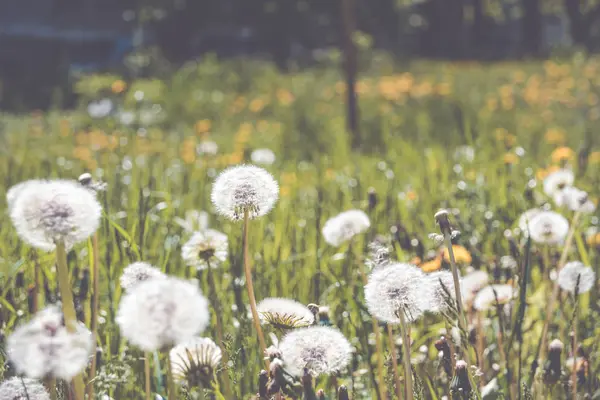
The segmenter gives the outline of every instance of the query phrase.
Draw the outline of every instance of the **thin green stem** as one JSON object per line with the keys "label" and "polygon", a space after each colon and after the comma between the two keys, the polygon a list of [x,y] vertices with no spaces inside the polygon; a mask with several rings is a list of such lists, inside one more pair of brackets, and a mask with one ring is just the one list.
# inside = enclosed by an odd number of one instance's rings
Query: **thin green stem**
{"label": "thin green stem", "polygon": [[167,370],[167,384],[168,396],[168,400],[176,400],[177,396],[176,395],[176,389],[174,381],[172,367],[170,358],[168,349],[166,352],[167,358],[166,356]]}
{"label": "thin green stem", "polygon": [[[393,372],[396,388],[396,393],[399,400],[403,398],[402,394],[400,378],[398,368],[398,364],[396,348],[393,333],[393,328],[391,324],[387,324],[387,329],[390,352],[392,357],[392,364]],[[383,386],[383,381],[379,384]]]}
{"label": "thin green stem", "polygon": [[[98,319],[99,307],[99,259],[98,236],[97,231],[92,238],[92,249],[93,253],[92,260],[92,284],[93,288],[92,292],[91,315],[90,323],[92,335],[95,346],[97,342]],[[89,374],[90,381],[95,377],[96,373],[97,358],[95,353],[91,362]],[[95,397],[94,385],[90,382],[87,389],[88,393],[88,400],[93,400]]]}
{"label": "thin green stem", "polygon": [[[145,396],[146,400],[151,400],[151,379],[150,358],[150,354],[149,352],[145,352],[144,357],[144,361],[145,383]],[[168,363],[170,363],[170,359],[169,358]]]}
{"label": "thin green stem", "polygon": [[411,364],[410,341],[410,337],[408,331],[408,325],[405,318],[404,312],[401,310],[397,314],[400,320],[403,345],[403,359],[405,378],[406,396],[406,400],[414,400],[413,389],[413,382]]}

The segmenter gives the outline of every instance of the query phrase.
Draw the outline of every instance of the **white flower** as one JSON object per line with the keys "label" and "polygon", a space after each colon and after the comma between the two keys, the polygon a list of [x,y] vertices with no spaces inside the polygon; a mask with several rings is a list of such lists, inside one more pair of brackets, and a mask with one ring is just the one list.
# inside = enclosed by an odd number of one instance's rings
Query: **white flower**
{"label": "white flower", "polygon": [[487,272],[481,270],[477,270],[467,274],[462,278],[461,283],[461,293],[465,302],[471,302],[475,297],[476,293],[488,284],[489,280],[489,276]]}
{"label": "white flower", "polygon": [[519,266],[518,265],[517,261],[513,257],[509,255],[505,255],[500,258],[500,264],[501,268],[512,270],[510,269],[515,269]]}
{"label": "white flower", "polygon": [[362,210],[350,210],[341,213],[327,220],[322,230],[323,236],[326,242],[331,245],[337,247],[343,243],[351,239],[355,236],[366,231],[370,226],[370,221],[367,215]]}
{"label": "white flower", "polygon": [[529,210],[528,210],[522,214],[521,215],[519,219],[518,224],[520,231],[524,233],[526,235],[528,235],[529,231],[529,225],[532,219],[544,210],[538,208],[534,208]]}
{"label": "white flower", "polygon": [[252,162],[256,164],[267,165],[271,165],[275,162],[276,158],[274,152],[269,149],[265,148],[255,149],[251,154],[251,158]]}
{"label": "white flower", "polygon": [[33,379],[16,377],[13,377],[0,383],[0,400],[50,400],[49,394],[41,383]]}
{"label": "white flower", "polygon": [[369,275],[369,281],[365,287],[365,296],[367,307],[370,313],[378,319],[388,323],[397,324],[401,322],[398,316],[400,312],[404,312],[407,321],[411,322],[419,318],[423,312],[423,305],[421,288],[423,274],[420,269],[412,265],[397,263],[376,269]]}
{"label": "white flower", "polygon": [[565,169],[561,169],[550,174],[544,179],[543,184],[543,189],[546,194],[551,197],[557,192],[564,189],[566,187],[572,186],[574,182],[574,175],[572,171]]}
{"label": "white flower", "polygon": [[595,204],[590,200],[588,195],[586,192],[574,187],[568,187],[556,192],[553,197],[556,205],[560,207],[566,207],[573,211],[579,211],[585,213],[593,213],[596,208]]}
{"label": "white flower", "polygon": [[159,270],[148,263],[144,262],[134,262],[125,268],[120,278],[120,284],[123,290],[130,290],[138,284],[149,279],[164,278],[166,275]]}
{"label": "white flower", "polygon": [[305,367],[312,376],[337,373],[344,369],[350,362],[352,351],[352,346],[340,331],[334,328],[322,326],[314,326],[291,331],[283,337],[279,345],[286,371],[295,376],[302,376]]}
{"label": "white flower", "polygon": [[48,251],[54,250],[56,242],[63,241],[68,248],[86,239],[94,233],[99,226],[101,214],[101,207],[96,198],[95,194],[83,187],[76,181],[57,180],[59,181],[48,181],[32,182],[24,186],[19,192],[10,211],[11,218],[20,237],[26,242],[34,247]]}
{"label": "white flower", "polygon": [[559,272],[557,280],[558,284],[563,290],[574,293],[576,288],[578,279],[579,279],[578,292],[579,294],[587,292],[591,290],[595,283],[595,273],[591,268],[578,261],[574,261],[566,264]]}
{"label": "white flower", "polygon": [[196,150],[198,154],[215,155],[217,154],[218,150],[218,144],[213,141],[208,140],[204,140],[197,145]]}
{"label": "white flower", "polygon": [[456,299],[453,276],[450,271],[437,271],[435,272],[423,275],[418,283],[419,289],[421,293],[420,299],[421,303],[421,309],[434,313],[440,312],[444,310],[448,307],[448,302]]}
{"label": "white flower", "polygon": [[529,233],[533,241],[542,244],[562,244],[568,233],[569,225],[568,221],[561,215],[555,212],[549,211],[543,211],[536,215],[529,223]]}
{"label": "white flower", "polygon": [[29,185],[34,185],[44,181],[38,180],[29,180],[27,181],[21,182],[9,188],[9,189],[6,195],[7,202],[9,211],[11,210],[14,205],[16,200],[25,187]]}
{"label": "white flower", "polygon": [[90,331],[82,324],[77,324],[75,332],[68,332],[66,327],[62,323],[63,316],[56,306],[51,306],[37,313],[30,322],[20,326],[8,337],[7,346],[7,352],[18,373],[36,379],[42,379],[46,377],[54,377],[69,381],[86,367],[94,348],[94,342]]}
{"label": "white flower", "polygon": [[218,213],[230,219],[235,221],[243,219],[246,211],[250,219],[266,215],[274,206],[279,194],[279,188],[277,183],[267,171],[261,168],[250,165],[242,165],[229,168],[222,172],[217,178],[214,183],[211,195],[211,199]]}
{"label": "white flower", "polygon": [[267,298],[257,303],[257,309],[262,323],[267,323],[281,329],[289,329],[311,325],[314,321],[314,316],[308,307],[294,300],[282,298]]}
{"label": "white flower", "polygon": [[169,354],[173,375],[176,381],[180,383],[187,383],[189,387],[202,386],[206,387],[212,379],[214,372],[221,362],[222,356],[222,351],[211,338],[196,337],[172,348]]}
{"label": "white flower", "polygon": [[503,284],[496,284],[487,286],[478,292],[474,299],[473,306],[477,311],[484,311],[498,304],[502,305],[506,304],[512,300],[516,294],[516,292],[511,285]]}
{"label": "white flower", "polygon": [[116,320],[122,333],[131,343],[145,351],[154,351],[168,348],[192,338],[208,326],[210,319],[207,299],[202,295],[197,286],[187,281],[171,277],[166,277],[162,279],[152,279],[138,284],[125,294],[121,300]]}
{"label": "white flower", "polygon": [[188,210],[185,214],[185,219],[178,217],[174,218],[175,222],[184,229],[189,232],[193,232],[198,231],[207,230],[209,226],[209,214],[205,211],[192,210]]}
{"label": "white flower", "polygon": [[87,110],[90,117],[98,119],[103,118],[109,115],[113,109],[113,102],[109,99],[105,98],[100,100],[90,102],[88,105]]}
{"label": "white flower", "polygon": [[206,230],[195,232],[191,238],[182,246],[182,257],[187,265],[200,270],[206,269],[210,263],[211,267],[215,267],[227,260],[228,250],[228,239],[225,234],[215,230],[207,229]]}

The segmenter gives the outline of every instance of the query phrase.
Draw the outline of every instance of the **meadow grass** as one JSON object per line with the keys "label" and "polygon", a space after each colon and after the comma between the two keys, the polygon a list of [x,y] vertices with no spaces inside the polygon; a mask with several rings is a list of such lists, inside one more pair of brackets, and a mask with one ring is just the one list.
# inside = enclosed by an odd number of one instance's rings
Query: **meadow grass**
{"label": "meadow grass", "polygon": [[[278,160],[266,167],[280,184],[280,200],[269,215],[253,222],[249,242],[257,301],[267,297],[284,297],[330,307],[330,323],[341,330],[357,350],[350,369],[334,379],[322,377],[315,384],[334,399],[333,384],[346,384],[353,399],[375,399],[376,360],[372,321],[365,307],[361,271],[371,241],[380,236],[391,242],[393,258],[432,269],[450,267],[440,258],[441,244],[427,237],[439,230],[433,216],[439,208],[450,208],[452,223],[461,233],[453,242],[464,247],[463,262],[457,254],[458,267],[464,275],[468,267],[489,272],[491,282],[525,285],[525,297],[515,299],[508,315],[499,320],[497,310],[479,313],[484,326],[482,371],[473,378],[476,385],[497,379],[505,398],[514,398],[517,381],[530,387],[528,375],[540,341],[548,293],[552,290],[543,256],[544,248],[507,233],[515,228],[522,212],[552,201],[541,190],[541,180],[552,170],[568,165],[576,174],[576,185],[587,191],[596,203],[600,193],[600,59],[495,65],[415,63],[402,73],[386,62],[376,63],[358,82],[363,148],[354,151],[345,129],[344,88],[336,69],[326,68],[283,74],[266,63],[211,60],[190,64],[163,80],[129,80],[116,76],[87,77],[77,85],[83,101],[80,110],[0,116],[0,207],[6,208],[4,193],[14,184],[32,178],[76,178],[84,171],[107,183],[107,190],[98,194],[105,211],[98,234],[100,310],[98,345],[102,350],[94,383],[97,391],[118,399],[144,398],[144,353],[126,345],[114,321],[122,291],[118,282],[124,267],[135,261],[147,261],[169,274],[200,280],[204,293],[216,293],[220,305],[229,363],[217,373],[229,375],[236,400],[256,394],[262,359],[248,308],[243,267],[241,225],[215,216],[209,194],[216,174],[226,167],[250,161],[250,150],[265,147],[274,151]],[[4,337],[30,316],[28,290],[34,283],[34,264],[41,266],[44,284],[40,299],[45,304],[56,300],[55,257],[32,249],[19,240],[6,213],[0,226],[0,313]],[[179,250],[191,235],[175,221],[192,209],[210,212],[210,226],[229,235],[229,260],[215,271],[216,291],[209,291],[206,271],[198,273],[184,264]],[[448,321],[439,316],[427,316],[412,326],[416,398],[439,399],[449,395],[450,378],[442,370],[434,342],[447,333]],[[597,281],[594,289],[579,298],[577,335],[589,361],[586,380],[579,383],[579,394],[598,395],[600,308]],[[337,249],[325,244],[321,231],[326,219],[351,208],[365,209],[371,220],[370,230]],[[89,274],[93,258],[91,241],[69,252],[68,261],[80,315],[89,326],[91,304]],[[583,216],[567,260],[581,260],[599,273],[600,236],[589,229],[598,224],[597,214]],[[574,302],[563,292],[549,328],[549,339],[561,338],[568,352]],[[109,97],[116,107],[138,118],[127,125],[116,114],[103,118],[90,118],[85,102]],[[152,390],[164,395],[161,354],[152,360]],[[395,393],[389,345],[384,345],[386,385],[389,396]],[[547,388],[547,398],[570,398],[569,390],[560,384]],[[501,256],[516,256],[518,267],[508,272],[499,267]],[[217,154],[199,154],[197,146],[209,140],[219,144]],[[550,264],[555,266],[561,249],[550,248]],[[202,336],[216,338],[215,323]],[[476,313],[468,313],[471,324],[477,323]],[[570,221],[574,213],[560,210]],[[504,343],[497,342],[502,329]]]}

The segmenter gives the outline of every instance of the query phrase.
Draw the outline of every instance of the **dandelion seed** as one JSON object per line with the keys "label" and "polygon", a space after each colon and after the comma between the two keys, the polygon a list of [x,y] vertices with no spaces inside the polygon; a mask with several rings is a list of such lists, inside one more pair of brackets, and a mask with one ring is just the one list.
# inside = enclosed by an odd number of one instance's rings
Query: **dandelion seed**
{"label": "dandelion seed", "polygon": [[50,400],[49,394],[41,383],[33,379],[16,377],[13,377],[0,383],[0,399],[5,400]]}
{"label": "dandelion seed", "polygon": [[278,184],[268,172],[261,168],[250,165],[243,165],[232,167],[222,172],[217,178],[214,183],[211,196],[212,201],[218,213],[234,221],[242,220],[247,211],[250,219],[266,215],[273,207],[278,198],[279,190]]}
{"label": "dandelion seed", "polygon": [[48,251],[54,250],[57,242],[63,241],[68,248],[86,239],[96,231],[100,223],[101,207],[97,200],[95,195],[74,181],[57,180],[59,181],[48,181],[30,182],[19,190],[10,213],[11,218],[20,237],[26,242],[34,247]]}
{"label": "dandelion seed", "polygon": [[560,170],[553,172],[546,176],[543,182],[543,189],[547,196],[552,197],[558,192],[564,189],[564,188],[572,186],[574,182],[574,175],[572,171],[565,169],[560,169]]}
{"label": "dandelion seed", "polygon": [[596,208],[595,204],[590,200],[588,195],[586,192],[574,187],[567,187],[562,190],[556,192],[553,197],[555,204],[559,207],[566,207],[573,211],[578,211],[589,214],[594,212]]}
{"label": "dandelion seed", "polygon": [[566,264],[559,272],[557,280],[558,284],[562,289],[574,294],[576,289],[579,294],[585,293],[591,290],[595,283],[595,273],[591,268],[578,261],[574,261]]}
{"label": "dandelion seed", "polygon": [[42,379],[48,377],[63,379],[69,381],[86,367],[94,348],[93,338],[90,331],[81,324],[77,324],[75,332],[68,332],[62,321],[63,316],[57,307],[51,306],[36,314],[30,322],[20,326],[8,337],[7,346],[7,352],[18,373],[36,379]]}
{"label": "dandelion seed", "polygon": [[370,227],[370,221],[367,215],[362,210],[350,210],[341,213],[327,220],[322,230],[323,236],[327,243],[338,248],[343,243],[350,240],[355,236],[364,232]]}
{"label": "dandelion seed", "polygon": [[197,337],[180,344],[172,348],[169,353],[172,371],[175,380],[181,384],[187,384],[188,387],[210,387],[210,382],[213,380],[214,374],[222,359],[222,351],[211,338]]}
{"label": "dandelion seed", "polygon": [[218,231],[210,229],[195,232],[191,238],[182,246],[182,257],[186,264],[199,270],[204,270],[210,265],[214,267],[227,260],[228,250],[228,240],[227,235]]}
{"label": "dandelion seed", "polygon": [[516,293],[511,285],[501,284],[493,284],[485,287],[476,294],[473,303],[473,308],[479,311],[484,311],[489,309],[497,304],[503,305],[508,303],[515,297]]}
{"label": "dandelion seed", "polygon": [[257,304],[257,310],[261,318],[261,322],[271,325],[277,329],[286,330],[312,325],[314,321],[314,314],[309,308],[298,302],[293,300],[282,298],[266,298]]}
{"label": "dandelion seed", "polygon": [[561,215],[555,212],[549,211],[543,211],[536,215],[528,224],[529,233],[533,241],[542,244],[554,245],[563,243],[568,233],[569,227],[568,221]]}
{"label": "dandelion seed", "polygon": [[410,322],[414,321],[420,317],[423,313],[421,294],[420,292],[423,274],[418,268],[412,265],[399,263],[389,265],[375,270],[370,274],[368,283],[365,287],[365,296],[367,307],[370,313],[378,319],[387,323],[400,324],[399,312],[404,312],[406,319]]}
{"label": "dandelion seed", "polygon": [[330,327],[316,326],[294,330],[284,336],[279,345],[286,371],[295,376],[302,376],[304,369],[308,369],[309,373],[314,376],[337,373],[344,369],[350,362],[352,351],[352,346],[340,331]]}
{"label": "dandelion seed", "polygon": [[166,275],[159,270],[148,263],[144,262],[134,262],[125,268],[120,278],[120,284],[122,289],[126,291],[130,290],[140,283],[150,279],[160,278],[164,278]]}
{"label": "dandelion seed", "polygon": [[162,279],[153,279],[142,282],[135,286],[123,296],[120,303],[116,321],[120,328],[121,332],[131,343],[145,351],[154,351],[166,349],[191,339],[206,328],[210,320],[207,300],[201,293],[195,284],[172,277],[166,277]]}
{"label": "dandelion seed", "polygon": [[269,149],[265,148],[260,148],[262,149],[257,149],[252,152],[250,157],[253,163],[263,165],[271,165],[275,162],[276,158],[275,153]]}

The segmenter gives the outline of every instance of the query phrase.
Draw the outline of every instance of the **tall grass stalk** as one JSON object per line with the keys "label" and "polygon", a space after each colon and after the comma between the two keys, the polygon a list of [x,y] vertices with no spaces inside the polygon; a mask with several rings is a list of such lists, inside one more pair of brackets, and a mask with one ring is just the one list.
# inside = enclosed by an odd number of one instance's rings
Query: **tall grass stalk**
{"label": "tall grass stalk", "polygon": [[403,398],[402,394],[400,378],[398,368],[398,364],[397,355],[392,325],[387,324],[387,329],[389,345],[391,355],[392,359],[392,365],[395,384],[396,388],[396,393],[399,400]]}
{"label": "tall grass stalk", "polygon": [[411,365],[410,341],[410,337],[408,327],[403,310],[401,310],[397,313],[400,320],[403,345],[403,361],[405,378],[406,400],[414,400],[413,389],[413,381]]}
{"label": "tall grass stalk", "polygon": [[167,374],[167,382],[168,400],[177,400],[176,391],[177,390],[175,385],[174,380],[171,362],[170,357],[168,349],[167,351],[165,351],[166,356]]}
{"label": "tall grass stalk", "polygon": [[151,384],[150,353],[145,351],[144,356],[144,364],[145,386],[145,399],[147,400],[151,400]]}
{"label": "tall grass stalk", "polygon": [[[92,259],[92,284],[93,286],[92,293],[91,316],[90,321],[91,331],[94,342],[94,348],[98,341],[97,333],[98,327],[99,299],[100,295],[99,286],[99,257],[98,234],[96,231],[92,237],[92,250],[93,254]],[[89,372],[90,381],[93,380],[96,375],[97,357],[96,353],[94,350]],[[87,394],[88,400],[93,400],[95,397],[94,383],[90,382],[87,389]]]}

